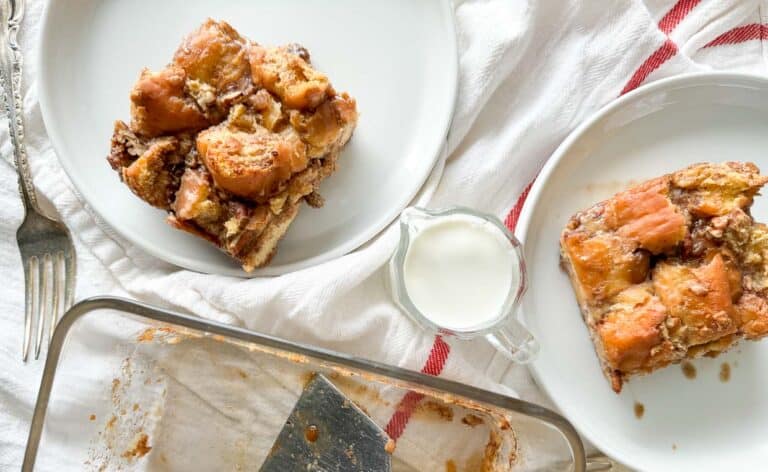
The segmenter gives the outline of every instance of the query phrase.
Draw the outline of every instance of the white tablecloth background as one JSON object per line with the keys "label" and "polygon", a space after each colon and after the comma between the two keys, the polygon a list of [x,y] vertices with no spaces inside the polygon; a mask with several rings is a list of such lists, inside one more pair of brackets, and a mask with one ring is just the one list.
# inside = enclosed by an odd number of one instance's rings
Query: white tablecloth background
{"label": "white tablecloth background", "polygon": [[[748,0],[584,0],[492,0],[455,2],[460,60],[460,88],[445,170],[430,205],[461,204],[506,217],[524,189],[568,132],[598,109],[637,85],[680,73],[722,68],[766,74],[765,17],[768,1]],[[421,331],[395,308],[385,290],[383,265],[395,244],[397,229],[391,228],[361,250],[330,263],[277,278],[242,280],[187,272],[150,257],[99,224],[75,194],[44,132],[36,92],[37,35],[43,0],[30,0],[21,38],[26,57],[25,100],[28,143],[35,182],[41,194],[52,203],[75,235],[78,258],[77,299],[99,294],[122,295],[265,332],[417,370],[424,368],[435,338]],[[0,134],[0,234],[0,470],[15,470],[20,466],[43,362],[20,363],[23,310],[23,277],[14,234],[22,216],[6,123],[1,123]],[[440,375],[551,406],[538,390],[525,368],[510,365],[485,342],[460,342],[449,339],[450,353]],[[541,444],[541,458],[549,458],[547,444]]]}

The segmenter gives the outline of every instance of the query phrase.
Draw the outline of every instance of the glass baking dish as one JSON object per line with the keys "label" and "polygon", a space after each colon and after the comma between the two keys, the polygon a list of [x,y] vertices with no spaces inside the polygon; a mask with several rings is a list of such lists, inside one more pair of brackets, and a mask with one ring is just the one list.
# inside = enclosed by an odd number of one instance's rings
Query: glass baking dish
{"label": "glass baking dish", "polygon": [[[309,378],[315,373],[323,374],[384,429],[395,411],[409,409],[408,432],[398,439],[392,455],[392,471],[531,470],[585,470],[584,447],[572,425],[560,415],[533,404],[455,382],[367,360],[282,340],[234,327],[117,298],[101,297],[82,301],[69,310],[56,328],[46,361],[23,464],[23,471],[42,470],[258,470]],[[535,448],[543,440],[563,445],[562,457],[572,457],[572,461],[542,463]]]}

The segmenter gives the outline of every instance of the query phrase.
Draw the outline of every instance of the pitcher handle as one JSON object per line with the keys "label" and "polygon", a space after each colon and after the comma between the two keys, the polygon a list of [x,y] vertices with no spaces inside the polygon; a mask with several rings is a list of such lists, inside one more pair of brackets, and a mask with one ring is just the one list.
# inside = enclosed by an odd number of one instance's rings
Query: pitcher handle
{"label": "pitcher handle", "polygon": [[520,364],[526,364],[532,361],[538,353],[540,347],[538,342],[530,332],[517,320],[510,316],[507,321],[493,332],[485,336],[489,342],[508,358],[513,361]]}

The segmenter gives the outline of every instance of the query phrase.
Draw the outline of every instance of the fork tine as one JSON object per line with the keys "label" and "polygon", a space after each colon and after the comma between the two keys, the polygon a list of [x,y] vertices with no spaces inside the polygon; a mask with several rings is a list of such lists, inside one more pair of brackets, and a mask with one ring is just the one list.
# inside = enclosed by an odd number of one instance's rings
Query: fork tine
{"label": "fork tine", "polygon": [[47,269],[51,262],[51,258],[50,254],[45,254],[39,264],[38,272],[41,283],[40,292],[38,298],[39,302],[37,317],[37,326],[35,342],[35,360],[39,359],[43,338],[45,322],[49,308],[49,300],[52,298],[50,293],[51,289],[50,271]]}
{"label": "fork tine", "polygon": [[65,270],[64,274],[65,288],[64,312],[72,306],[73,302],[75,286],[75,277],[76,259],[75,261],[73,250],[69,251],[66,251],[64,255]]}
{"label": "fork tine", "polygon": [[65,298],[64,289],[64,279],[66,276],[64,258],[63,252],[57,252],[54,256],[52,264],[53,274],[53,282],[54,286],[53,293],[53,308],[51,312],[51,317],[48,332],[48,344],[50,345],[56,325],[57,325],[59,316],[61,312],[61,301]]}
{"label": "fork tine", "polygon": [[32,324],[35,311],[36,293],[37,257],[31,257],[24,261],[25,277],[25,309],[24,332],[22,351],[22,358],[23,362],[27,362],[32,333]]}

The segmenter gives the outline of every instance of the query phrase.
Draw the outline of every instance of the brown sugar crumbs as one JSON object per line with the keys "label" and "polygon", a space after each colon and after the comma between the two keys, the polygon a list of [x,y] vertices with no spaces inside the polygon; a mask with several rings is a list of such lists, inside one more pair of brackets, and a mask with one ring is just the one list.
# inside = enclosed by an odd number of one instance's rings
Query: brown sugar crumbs
{"label": "brown sugar crumbs", "polygon": [[691,379],[691,380],[696,378],[697,372],[695,366],[690,362],[685,361],[681,365],[681,366],[683,373],[686,378]]}
{"label": "brown sugar crumbs", "polygon": [[721,364],[720,372],[719,373],[719,377],[720,381],[724,383],[729,381],[731,376],[731,369],[730,364],[726,363]]}
{"label": "brown sugar crumbs", "polygon": [[637,419],[641,419],[644,415],[645,411],[645,408],[643,404],[639,402],[635,402],[634,407],[634,413]]}

